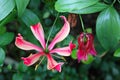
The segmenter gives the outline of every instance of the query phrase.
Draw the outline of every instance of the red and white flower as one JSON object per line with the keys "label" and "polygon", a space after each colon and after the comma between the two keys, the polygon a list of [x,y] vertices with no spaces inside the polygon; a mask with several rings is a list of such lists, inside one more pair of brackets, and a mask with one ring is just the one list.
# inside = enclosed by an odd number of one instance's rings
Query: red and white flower
{"label": "red and white flower", "polygon": [[36,38],[40,43],[42,47],[42,48],[27,41],[23,39],[24,38],[20,35],[22,34],[18,34],[17,38],[16,36],[15,45],[19,48],[25,50],[35,50],[38,52],[35,54],[33,54],[25,58],[23,56],[22,59],[23,60],[25,65],[30,66],[34,64],[34,63],[38,61],[41,56],[46,56],[47,58],[47,68],[48,70],[52,70],[53,69],[58,71],[61,72],[61,65],[63,65],[63,62],[61,62],[57,63],[52,57],[52,54],[55,53],[56,53],[63,56],[70,56],[72,49],[75,48],[75,45],[71,43],[69,44],[70,45],[62,48],[56,48],[54,49],[55,44],[62,41],[63,40],[67,37],[70,31],[70,26],[68,22],[64,16],[62,16],[60,17],[64,20],[64,24],[62,28],[56,35],[49,45],[50,46],[46,46],[46,44],[44,36],[44,32],[41,24],[39,23],[30,27],[32,32]]}

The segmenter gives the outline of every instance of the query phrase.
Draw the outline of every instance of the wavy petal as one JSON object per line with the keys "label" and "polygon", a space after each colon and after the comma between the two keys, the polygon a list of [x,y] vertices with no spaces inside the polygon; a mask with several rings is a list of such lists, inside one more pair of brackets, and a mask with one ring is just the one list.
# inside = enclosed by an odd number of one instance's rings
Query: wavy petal
{"label": "wavy petal", "polygon": [[50,53],[56,53],[63,56],[70,56],[70,55],[72,51],[73,48],[74,50],[75,46],[75,45],[70,42],[70,43],[68,47],[58,48],[51,50]]}
{"label": "wavy petal", "polygon": [[70,31],[70,26],[68,22],[64,16],[61,16],[62,19],[64,19],[64,24],[62,28],[57,34],[52,41],[48,48],[49,50],[53,49],[54,45],[59,42],[65,39],[68,35]]}
{"label": "wavy petal", "polygon": [[39,23],[35,25],[33,25],[30,27],[34,35],[39,41],[44,49],[45,49],[46,45],[45,45],[44,32],[41,24]]}
{"label": "wavy petal", "polygon": [[35,53],[37,54],[32,54],[29,56],[25,58],[23,57],[21,58],[24,62],[25,65],[30,66],[32,65],[39,60],[39,58],[44,54],[42,53]]}
{"label": "wavy petal", "polygon": [[19,48],[25,50],[34,50],[41,51],[43,50],[39,47],[29,42],[25,41],[21,35],[22,34],[18,34],[17,38],[16,36],[15,45]]}
{"label": "wavy petal", "polygon": [[45,55],[47,56],[47,61],[48,59],[47,66],[48,70],[53,70],[51,69],[56,70],[60,72],[61,72],[61,66],[65,63],[62,62],[58,63],[54,60],[50,54]]}

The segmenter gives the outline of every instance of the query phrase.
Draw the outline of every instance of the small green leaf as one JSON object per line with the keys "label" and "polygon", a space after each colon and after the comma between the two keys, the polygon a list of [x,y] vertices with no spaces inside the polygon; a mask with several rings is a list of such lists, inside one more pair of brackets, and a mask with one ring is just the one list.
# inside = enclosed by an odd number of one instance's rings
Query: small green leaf
{"label": "small green leaf", "polygon": [[81,61],[86,64],[90,64],[94,59],[92,55],[88,55],[88,59],[86,61],[84,60]]}
{"label": "small green leaf", "polygon": [[30,0],[15,0],[17,7],[18,12],[18,16],[21,17],[27,6]]}
{"label": "small green leaf", "polygon": [[92,33],[92,28],[88,28],[86,29],[87,33]]}
{"label": "small green leaf", "polygon": [[0,49],[0,65],[2,65],[4,61],[5,57],[5,53],[3,49],[1,47]]}
{"label": "small green leaf", "polygon": [[120,48],[119,48],[115,51],[114,56],[116,57],[120,57]]}
{"label": "small green leaf", "polygon": [[71,56],[73,59],[77,59],[77,49],[74,49],[72,52]]}
{"label": "small green leaf", "polygon": [[109,7],[109,8],[101,12],[98,17],[96,25],[96,29],[97,37],[100,43],[103,47],[104,49],[109,50],[107,49],[111,49],[115,47],[117,47],[115,46],[119,43],[120,37],[120,20],[119,16],[117,12],[113,7]]}
{"label": "small green leaf", "polygon": [[18,66],[18,70],[21,72],[25,72],[28,68],[27,66],[22,63],[24,62],[20,62]]}
{"label": "small green leaf", "polygon": [[12,65],[10,64],[8,64],[7,69],[10,70],[12,69]]}
{"label": "small green leaf", "polygon": [[0,0],[0,21],[3,19],[12,11],[15,6],[14,0]]}
{"label": "small green leaf", "polygon": [[40,21],[37,15],[35,14],[31,11],[27,9],[26,9],[21,17],[22,21],[29,27],[32,25],[37,23],[40,22]]}
{"label": "small green leaf", "polygon": [[71,12],[71,11],[83,9],[92,5],[96,4],[99,0],[57,0],[55,4],[55,9],[59,12]]}
{"label": "small green leaf", "polygon": [[14,34],[10,32],[7,32],[2,35],[0,35],[0,46],[4,46],[8,44],[13,40],[14,36]]}

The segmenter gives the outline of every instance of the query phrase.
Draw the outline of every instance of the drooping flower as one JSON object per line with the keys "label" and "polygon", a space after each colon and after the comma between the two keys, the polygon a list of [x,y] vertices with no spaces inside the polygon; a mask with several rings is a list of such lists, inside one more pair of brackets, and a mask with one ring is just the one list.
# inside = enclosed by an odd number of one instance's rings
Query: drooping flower
{"label": "drooping flower", "polygon": [[64,20],[64,24],[61,30],[59,31],[51,42],[49,46],[46,46],[46,44],[44,36],[44,32],[41,24],[39,23],[30,27],[32,32],[36,38],[40,43],[42,47],[42,48],[27,41],[23,39],[24,38],[20,35],[22,34],[18,34],[18,36],[16,38],[15,45],[19,48],[25,50],[35,50],[38,52],[34,54],[29,55],[31,56],[25,57],[27,58],[22,57],[22,61],[23,60],[25,65],[30,66],[37,62],[41,56],[46,56],[47,58],[47,68],[48,70],[52,70],[53,69],[58,71],[61,72],[61,65],[63,65],[63,62],[61,62],[57,63],[52,57],[52,54],[57,53],[59,55],[66,56],[70,56],[72,50],[75,46],[74,44],[70,43],[69,46],[68,46],[61,48],[56,48],[54,49],[55,44],[65,39],[68,35],[70,31],[70,27],[68,22],[64,16],[62,16],[60,17]]}
{"label": "drooping flower", "polygon": [[87,60],[88,56],[87,58],[88,54],[90,54],[95,56],[97,52],[96,51],[94,47],[94,38],[92,34],[90,33],[81,33],[79,37],[78,38],[78,49],[77,56],[79,63],[81,59],[82,60]]}

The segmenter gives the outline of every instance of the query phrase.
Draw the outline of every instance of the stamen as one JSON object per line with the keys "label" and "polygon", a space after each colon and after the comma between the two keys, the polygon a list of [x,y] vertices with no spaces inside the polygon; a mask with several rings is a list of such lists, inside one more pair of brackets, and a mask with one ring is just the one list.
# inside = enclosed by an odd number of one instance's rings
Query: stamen
{"label": "stamen", "polygon": [[51,55],[57,58],[61,59],[66,62],[66,60],[63,56]]}
{"label": "stamen", "polygon": [[38,63],[35,67],[35,70],[37,70],[39,65],[40,65],[44,59],[46,57],[44,56],[43,56],[39,63],[39,64]]}

